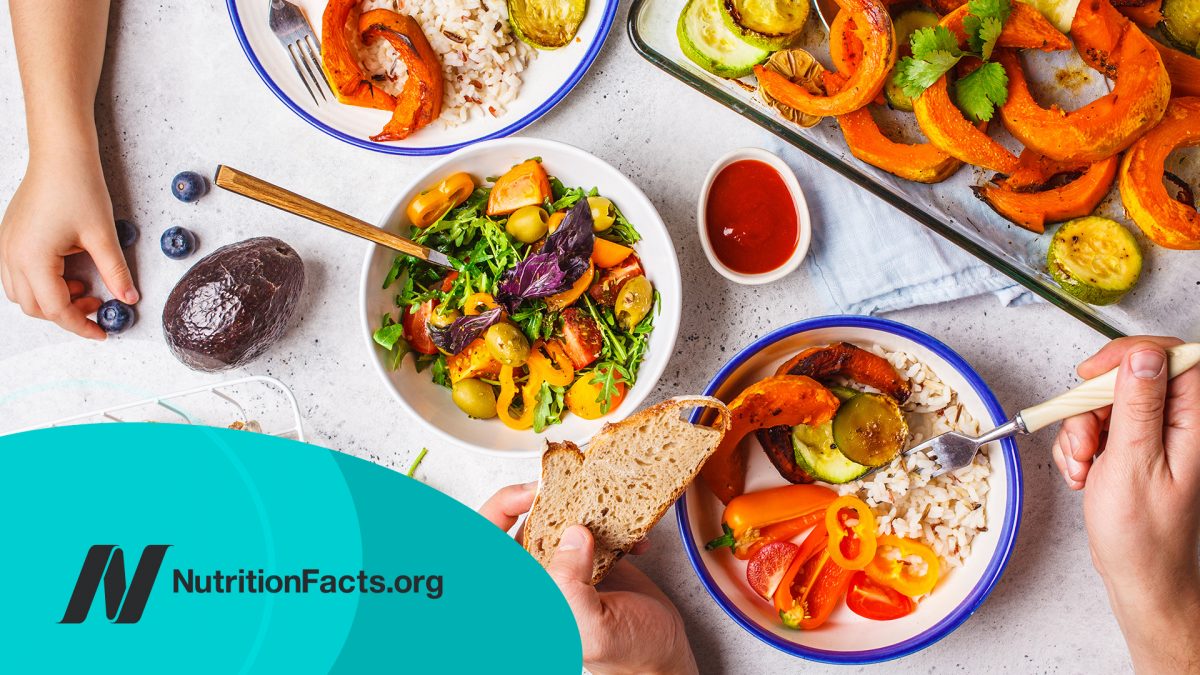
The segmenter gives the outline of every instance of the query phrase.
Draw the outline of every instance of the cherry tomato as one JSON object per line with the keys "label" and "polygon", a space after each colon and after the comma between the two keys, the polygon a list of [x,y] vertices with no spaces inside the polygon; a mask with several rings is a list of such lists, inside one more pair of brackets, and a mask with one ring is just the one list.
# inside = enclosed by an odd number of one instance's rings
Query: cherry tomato
{"label": "cherry tomato", "polygon": [[799,546],[790,542],[772,542],[762,547],[750,558],[746,570],[747,581],[753,590],[765,600],[770,601],[789,567],[799,551]]}
{"label": "cherry tomato", "polygon": [[916,607],[916,603],[910,598],[892,589],[875,582],[863,572],[859,571],[852,578],[846,596],[847,605],[855,613],[868,619],[884,621],[897,619],[912,613]]}
{"label": "cherry tomato", "polygon": [[416,351],[423,354],[437,354],[438,350],[430,338],[428,330],[428,320],[434,309],[435,300],[429,300],[419,306],[415,312],[404,311],[402,321],[404,336],[412,348]]}

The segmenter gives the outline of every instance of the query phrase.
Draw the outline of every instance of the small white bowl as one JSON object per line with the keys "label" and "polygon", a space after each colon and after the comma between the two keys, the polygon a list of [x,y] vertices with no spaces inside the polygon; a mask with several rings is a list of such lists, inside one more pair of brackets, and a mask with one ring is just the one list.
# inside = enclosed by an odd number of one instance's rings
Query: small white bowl
{"label": "small white bowl", "polygon": [[[753,285],[769,283],[782,278],[796,269],[806,256],[810,246],[812,234],[811,220],[804,194],[792,169],[779,157],[765,150],[757,148],[742,148],[730,152],[718,159],[707,174],[699,199],[697,210],[697,226],[702,247],[712,267],[729,280],[742,284]],[[707,204],[711,189],[717,175],[729,165],[742,160],[754,160],[763,162],[777,171],[790,192],[797,215],[798,238],[796,247],[789,259],[777,268],[760,274],[744,274],[731,269],[722,263],[714,251],[707,229]]]}

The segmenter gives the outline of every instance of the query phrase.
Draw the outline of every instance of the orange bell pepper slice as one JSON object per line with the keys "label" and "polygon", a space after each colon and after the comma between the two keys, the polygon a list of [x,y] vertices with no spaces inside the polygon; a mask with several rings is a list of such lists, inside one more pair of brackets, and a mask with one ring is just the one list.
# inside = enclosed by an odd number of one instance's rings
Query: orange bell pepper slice
{"label": "orange bell pepper slice", "polygon": [[726,504],[744,491],[748,447],[742,447],[741,441],[748,434],[758,429],[782,425],[793,426],[800,424],[818,425],[831,420],[839,405],[839,401],[829,390],[809,377],[794,375],[777,375],[758,382],[741,392],[728,406],[731,414],[731,426],[721,444],[704,466],[702,475],[706,485]]}
{"label": "orange bell pepper slice", "polygon": [[592,261],[597,268],[605,269],[617,266],[633,253],[633,248],[595,236],[592,257]]}
{"label": "orange bell pepper slice", "polygon": [[876,519],[867,504],[853,495],[842,495],[830,504],[825,513],[825,524],[829,535],[828,551],[833,561],[842,568],[849,570],[861,570],[871,563],[876,553]]}
{"label": "orange bell pepper slice", "polygon": [[[940,561],[936,553],[927,545],[918,541],[893,535],[883,535],[878,538],[876,556],[864,570],[871,579],[911,598],[915,598],[931,592],[937,583],[940,573]],[[911,560],[914,557],[919,558],[919,562]]]}
{"label": "orange bell pepper slice", "polygon": [[722,526],[725,534],[707,543],[706,550],[712,550],[728,546],[739,559],[748,559],[761,547],[771,542],[788,540],[819,522],[828,506],[835,501],[836,493],[822,486],[802,484],[782,486],[741,495],[731,500],[724,511]]}
{"label": "orange bell pepper slice", "polygon": [[444,85],[439,58],[428,42],[419,24],[413,17],[388,10],[378,9],[363,14],[358,24],[365,43],[381,37],[391,44],[405,64],[407,75],[391,119],[380,133],[370,138],[377,142],[400,140],[406,138],[438,117],[441,113]]}
{"label": "orange bell pepper slice", "polygon": [[548,174],[537,159],[529,159],[513,167],[496,181],[490,194],[486,212],[488,216],[508,215],[523,207],[544,204],[552,195]]}

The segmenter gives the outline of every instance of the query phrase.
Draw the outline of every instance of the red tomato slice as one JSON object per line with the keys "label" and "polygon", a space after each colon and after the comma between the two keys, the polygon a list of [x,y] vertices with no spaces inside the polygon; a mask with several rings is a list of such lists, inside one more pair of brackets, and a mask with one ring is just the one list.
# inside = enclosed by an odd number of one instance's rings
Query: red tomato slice
{"label": "red tomato slice", "polygon": [[566,351],[576,370],[582,369],[594,362],[600,355],[602,347],[602,337],[595,321],[580,310],[573,307],[565,310],[561,314],[563,322],[563,341]]}
{"label": "red tomato slice", "polygon": [[429,300],[419,306],[415,313],[410,313],[406,308],[403,312],[402,324],[405,338],[414,350],[423,354],[437,354],[438,350],[429,336],[427,320],[433,310],[435,301]]}
{"label": "red tomato slice", "polygon": [[752,589],[766,600],[770,601],[788,568],[798,553],[799,547],[791,542],[773,542],[762,547],[752,556],[748,563],[746,571],[747,580]]}
{"label": "red tomato slice", "polygon": [[874,581],[862,571],[855,574],[851,581],[846,598],[848,607],[855,613],[868,619],[884,621],[897,619],[912,613],[917,605],[912,599]]}

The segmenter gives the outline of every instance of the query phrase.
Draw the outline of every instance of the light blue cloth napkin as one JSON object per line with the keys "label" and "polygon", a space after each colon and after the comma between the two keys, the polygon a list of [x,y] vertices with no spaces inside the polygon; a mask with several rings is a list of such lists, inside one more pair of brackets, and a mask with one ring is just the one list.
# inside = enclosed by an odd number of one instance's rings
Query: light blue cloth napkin
{"label": "light blue cloth napkin", "polygon": [[840,313],[876,314],[988,293],[995,295],[1006,307],[1034,302],[1036,296],[1009,278],[799,150],[772,136],[765,147],[783,158],[794,170],[806,195],[813,225],[813,238],[808,260],[831,309]]}

